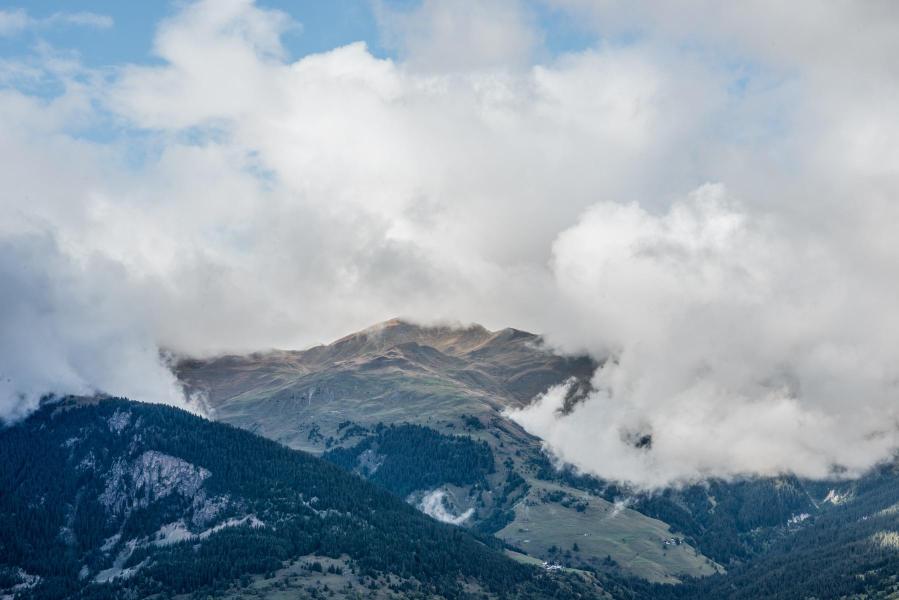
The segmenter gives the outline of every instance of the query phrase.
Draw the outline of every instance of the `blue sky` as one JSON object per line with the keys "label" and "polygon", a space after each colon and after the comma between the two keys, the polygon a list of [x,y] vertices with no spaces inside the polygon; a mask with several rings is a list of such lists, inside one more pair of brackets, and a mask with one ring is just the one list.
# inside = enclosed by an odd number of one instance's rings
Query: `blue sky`
{"label": "blue sky", "polygon": [[[58,26],[0,39],[0,46],[4,54],[28,52],[37,39],[42,39],[59,48],[77,49],[85,63],[90,66],[128,62],[142,63],[151,60],[152,41],[156,25],[175,11],[179,4],[172,2],[125,2],[105,0],[85,0],[76,4],[49,0],[30,0],[27,4],[7,3],[5,9],[23,8],[35,19],[46,18],[57,12],[90,12],[111,17],[115,26],[106,29],[72,26]],[[326,2],[312,1],[299,2],[281,1],[260,2],[259,6],[277,8],[287,13],[302,24],[302,28],[288,34],[284,41],[291,52],[298,56],[330,49],[354,41],[365,40],[374,52],[382,52],[373,10],[369,2],[357,0],[335,0]]]}
{"label": "blue sky", "polygon": [[[45,19],[59,12],[87,12],[111,17],[115,25],[106,29],[60,24],[49,27],[34,28],[21,34],[0,37],[0,56],[19,56],[31,52],[40,39],[57,49],[77,51],[86,66],[93,67],[116,64],[153,62],[152,41],[157,24],[175,12],[181,3],[164,1],[126,2],[110,0],[85,0],[77,2],[63,2],[51,0],[31,0],[22,3],[10,2],[0,3],[0,10],[24,9],[33,19]],[[302,26],[287,33],[282,41],[294,59],[313,53],[325,51],[357,41],[365,41],[373,55],[381,57],[394,57],[394,48],[386,47],[378,26],[375,4],[372,0],[263,0],[256,3],[262,8],[275,8],[288,14]],[[584,49],[594,43],[597,38],[568,14],[538,1],[528,2],[528,8],[539,24],[544,49],[552,54]],[[409,10],[420,4],[420,0],[385,0],[382,5],[395,10]]]}

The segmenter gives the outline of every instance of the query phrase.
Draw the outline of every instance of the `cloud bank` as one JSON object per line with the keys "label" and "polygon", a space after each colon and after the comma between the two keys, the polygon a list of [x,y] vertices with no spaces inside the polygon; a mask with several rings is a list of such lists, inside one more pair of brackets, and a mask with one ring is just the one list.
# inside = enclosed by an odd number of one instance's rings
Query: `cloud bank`
{"label": "cloud bank", "polygon": [[608,358],[593,378],[594,392],[566,416],[561,416],[566,386],[552,389],[531,406],[509,415],[546,441],[562,460],[609,478],[647,487],[743,473],[794,473],[813,478],[857,476],[871,466],[873,457],[888,458],[899,441],[896,368],[899,352],[891,336],[895,315],[883,283],[859,274],[836,246],[804,239],[778,224],[749,218],[719,185],[704,185],[662,214],[650,214],[637,205],[602,204],[592,207],[577,224],[560,235],[554,246],[553,271],[571,317],[582,329],[568,339],[587,342],[594,354]]}
{"label": "cloud bank", "polygon": [[[595,392],[566,417],[557,411],[564,390],[552,390],[515,418],[546,440],[552,451],[586,471],[648,487],[715,476],[792,472],[807,476],[854,475],[891,456],[896,446],[899,375],[899,249],[894,236],[899,219],[899,52],[887,52],[899,38],[899,18],[892,4],[755,3],[752,10],[685,0],[660,13],[638,2],[486,2],[463,16],[447,2],[430,0],[405,11],[379,8],[380,25],[399,58],[376,58],[362,42],[294,59],[281,44],[281,34],[297,26],[288,15],[239,0],[187,3],[157,27],[153,63],[90,69],[67,53],[44,48],[32,56],[0,62],[0,197],[3,288],[0,321],[10,334],[0,344],[4,417],[21,416],[44,391],[101,391],[177,402],[178,390],[157,349],[198,355],[275,347],[305,347],[399,314],[421,320],[458,320],[542,331],[560,351],[587,351],[607,362],[594,378]],[[561,54],[546,49],[536,6],[596,31],[595,46]],[[37,93],[50,85],[63,91],[50,97]],[[653,443],[637,448],[633,440],[649,435]]]}

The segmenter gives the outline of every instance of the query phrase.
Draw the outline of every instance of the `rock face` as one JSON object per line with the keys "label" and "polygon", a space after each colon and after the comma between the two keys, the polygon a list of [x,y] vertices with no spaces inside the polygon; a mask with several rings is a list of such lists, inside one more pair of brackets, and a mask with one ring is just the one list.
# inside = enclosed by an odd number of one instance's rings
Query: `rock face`
{"label": "rock face", "polygon": [[[265,527],[264,523],[253,514],[240,514],[246,503],[243,499],[208,493],[203,484],[212,476],[210,470],[173,455],[153,449],[145,449],[144,437],[152,429],[127,405],[116,407],[113,413],[95,425],[79,428],[79,436],[68,437],[59,447],[67,456],[66,464],[88,482],[87,488],[97,489],[96,506],[102,507],[102,532],[110,533],[92,553],[92,558],[79,569],[78,579],[102,583],[127,579],[137,574],[148,561],[129,564],[136,551],[191,540],[204,540],[214,533],[229,527]],[[84,547],[83,528],[79,523],[82,516],[93,514],[91,494],[82,489],[77,492],[73,503],[67,506],[65,524],[60,528],[59,539],[70,548]],[[141,526],[135,528],[133,516],[139,518]],[[59,410],[73,410],[64,405]]]}
{"label": "rock face", "polygon": [[[176,456],[152,449],[145,449],[144,436],[148,433],[145,422],[126,405],[115,409],[102,425],[80,428],[80,435],[66,439],[60,446],[68,455],[68,462],[98,490],[96,501],[105,514],[103,532],[111,533],[95,551],[89,564],[82,564],[78,579],[103,583],[134,577],[148,561],[128,565],[135,552],[152,547],[196,539],[202,540],[225,528],[246,525],[262,528],[265,524],[254,515],[237,516],[246,504],[242,499],[208,493],[203,484],[213,475],[209,470]],[[79,537],[77,524],[81,516],[92,512],[90,499],[80,491],[69,508],[65,524],[60,529],[59,538],[70,548],[82,547],[85,541]],[[98,443],[97,435],[104,436],[108,430],[110,445]],[[139,517],[143,526],[135,528],[133,517]],[[145,517],[156,513],[155,519]]]}
{"label": "rock face", "polygon": [[118,459],[105,476],[106,484],[99,500],[110,512],[117,515],[129,510],[148,507],[154,502],[176,493],[186,498],[192,499],[197,496],[205,479],[210,476],[209,471],[191,464],[181,459],[155,451],[145,451],[133,460]]}

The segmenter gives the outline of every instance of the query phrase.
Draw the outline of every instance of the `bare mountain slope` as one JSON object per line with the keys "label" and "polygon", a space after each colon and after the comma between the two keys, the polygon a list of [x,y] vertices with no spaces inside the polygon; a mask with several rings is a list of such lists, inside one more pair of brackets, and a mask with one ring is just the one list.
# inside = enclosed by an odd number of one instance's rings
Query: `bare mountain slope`
{"label": "bare mountain slope", "polygon": [[348,336],[329,344],[301,351],[274,351],[243,356],[227,356],[206,360],[182,360],[176,370],[190,393],[202,395],[217,419],[256,431],[297,448],[321,452],[326,439],[337,434],[337,426],[347,419],[364,424],[400,422],[428,423],[460,421],[462,415],[489,417],[505,407],[523,405],[550,386],[571,378],[588,379],[597,365],[589,357],[562,357],[546,349],[537,335],[513,329],[491,332],[476,324],[468,327],[425,327],[394,319]]}

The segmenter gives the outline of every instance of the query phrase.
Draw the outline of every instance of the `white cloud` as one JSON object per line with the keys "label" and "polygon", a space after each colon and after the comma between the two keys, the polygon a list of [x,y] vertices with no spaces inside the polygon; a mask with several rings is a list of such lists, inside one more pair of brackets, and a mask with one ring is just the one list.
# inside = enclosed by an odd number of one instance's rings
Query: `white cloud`
{"label": "white cloud", "polygon": [[460,7],[458,3],[447,0],[424,0],[418,6],[401,11],[379,2],[375,3],[385,43],[398,49],[408,65],[425,69],[453,72],[526,66],[540,42],[540,35],[535,18],[519,0],[487,0]]}
{"label": "white cloud", "polygon": [[20,8],[15,10],[0,10],[0,36],[6,36],[13,35],[27,28],[29,21],[27,13]]}
{"label": "white cloud", "polygon": [[474,513],[474,508],[469,508],[460,515],[456,515],[449,511],[445,505],[446,492],[440,489],[436,489],[424,495],[419,504],[419,509],[426,514],[442,522],[458,526],[466,522]]}
{"label": "white cloud", "polygon": [[35,408],[40,397],[50,392],[88,394],[106,390],[141,400],[184,405],[182,390],[160,356],[140,294],[128,283],[128,274],[120,266],[101,257],[92,257],[80,263],[62,254],[50,237],[33,235],[5,236],[0,241],[0,278],[4,283],[0,292],[0,325],[4,334],[0,340],[0,355],[3,359],[0,369],[0,419],[16,419]]}
{"label": "white cloud", "polygon": [[42,26],[66,25],[88,27],[100,29],[104,29],[112,27],[115,24],[111,16],[88,12],[57,12],[44,19],[38,20],[37,23]]}
{"label": "white cloud", "polygon": [[[893,114],[899,79],[890,47],[895,20],[888,10],[805,3],[809,26],[793,36],[792,11],[762,3],[749,13],[686,2],[663,19],[637,3],[567,7],[604,34],[597,47],[534,64],[540,24],[517,2],[487,3],[464,15],[431,1],[408,13],[382,15],[404,57],[397,61],[375,58],[361,42],[289,62],[278,37],[294,24],[284,14],[236,1],[189,4],[159,27],[154,48],[162,62],[95,73],[73,64],[30,63],[61,83],[66,92],[49,102],[10,87],[0,91],[0,177],[5,183],[0,239],[30,234],[56,239],[55,252],[32,253],[71,274],[75,298],[83,296],[113,268],[123,289],[112,304],[133,306],[133,315],[110,320],[139,349],[150,343],[190,353],[300,346],[330,339],[396,314],[536,329],[562,348],[617,358],[596,376],[597,392],[570,417],[554,417],[557,390],[519,418],[547,439],[555,452],[587,470],[649,486],[710,475],[791,471],[819,477],[838,464],[854,474],[889,456],[894,446],[899,328],[895,223],[899,222],[899,123]],[[130,386],[94,367],[42,377],[22,365],[10,374],[10,390],[97,387],[120,394]],[[153,352],[133,352],[129,370],[163,391],[171,383]],[[86,141],[77,132],[104,119],[120,133],[110,141]],[[89,353],[90,329],[55,343]],[[621,440],[651,432],[652,449],[638,451]],[[100,317],[82,300],[73,306],[90,324]],[[48,315],[42,328],[51,332],[76,317],[66,312],[64,322]],[[844,37],[832,26],[840,21],[855,24]],[[869,23],[879,43],[858,38]],[[3,72],[22,73],[18,65],[5,63]]]}
{"label": "white cloud", "polygon": [[[705,185],[661,215],[652,215],[635,205],[601,204],[590,209],[578,224],[560,235],[554,247],[554,273],[572,322],[555,341],[582,346],[609,360],[594,378],[595,392],[569,415],[559,414],[565,388],[553,390],[536,404],[511,416],[545,440],[561,457],[583,469],[648,487],[744,473],[774,475],[786,472],[817,478],[838,475],[858,475],[871,466],[872,459],[888,457],[899,439],[896,399],[899,356],[888,319],[893,309],[881,282],[859,277],[828,240],[785,231],[773,216],[768,219],[752,218],[729,200],[722,186]],[[651,448],[638,447],[635,441],[651,435]]]}
{"label": "white cloud", "polygon": [[110,16],[89,12],[57,12],[47,17],[41,18],[33,18],[23,9],[14,9],[0,10],[0,37],[17,35],[27,30],[37,30],[63,26],[76,26],[103,29],[112,27],[115,23]]}

